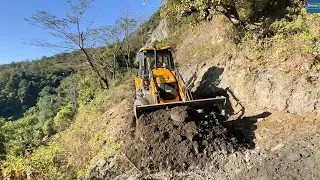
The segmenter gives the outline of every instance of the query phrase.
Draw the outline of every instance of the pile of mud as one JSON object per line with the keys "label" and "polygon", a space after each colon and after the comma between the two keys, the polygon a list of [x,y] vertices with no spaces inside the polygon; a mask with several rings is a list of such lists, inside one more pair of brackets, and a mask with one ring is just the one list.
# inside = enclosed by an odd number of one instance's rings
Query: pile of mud
{"label": "pile of mud", "polygon": [[212,156],[217,152],[226,153],[231,153],[237,150],[242,150],[245,144],[239,143],[239,137],[235,137],[223,124],[219,116],[214,113],[204,114],[185,107],[179,107],[168,110],[161,110],[141,116],[137,121],[134,139],[124,148],[124,152],[126,155],[135,166],[142,171],[151,172],[162,170],[168,170],[183,171],[194,165],[199,167],[203,166],[212,159]]}

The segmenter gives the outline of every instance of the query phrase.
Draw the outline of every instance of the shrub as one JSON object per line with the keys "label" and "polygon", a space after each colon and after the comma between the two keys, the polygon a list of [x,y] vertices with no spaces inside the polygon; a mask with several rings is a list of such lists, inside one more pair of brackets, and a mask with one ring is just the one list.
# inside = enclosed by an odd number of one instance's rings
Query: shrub
{"label": "shrub", "polygon": [[6,153],[5,146],[5,140],[4,133],[2,127],[5,123],[5,119],[0,117],[0,160],[4,158],[4,154]]}
{"label": "shrub", "polygon": [[49,120],[45,121],[45,122],[42,128],[43,132],[46,136],[50,136],[56,133],[54,125],[54,122],[52,120]]}
{"label": "shrub", "polygon": [[12,156],[8,157],[6,161],[0,166],[2,176],[7,179],[61,179],[62,175],[67,172],[61,171],[62,168],[66,166],[66,162],[63,160],[65,156],[58,146],[53,143],[46,147],[44,146],[37,149],[30,155],[24,158]]}
{"label": "shrub", "polygon": [[66,105],[68,106],[63,106],[54,119],[54,123],[55,127],[58,131],[62,131],[69,127],[69,126],[73,120],[76,113],[72,105]]}

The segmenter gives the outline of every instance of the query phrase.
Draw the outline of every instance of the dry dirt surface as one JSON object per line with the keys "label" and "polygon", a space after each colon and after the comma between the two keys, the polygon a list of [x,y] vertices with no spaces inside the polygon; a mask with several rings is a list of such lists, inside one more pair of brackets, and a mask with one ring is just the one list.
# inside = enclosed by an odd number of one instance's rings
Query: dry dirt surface
{"label": "dry dirt surface", "polygon": [[320,165],[319,141],[320,137],[319,134],[314,134],[277,147],[280,148],[271,151],[261,150],[249,150],[244,153],[240,152],[236,152],[230,155],[225,155],[217,154],[211,163],[208,163],[206,168],[195,168],[182,172],[163,172],[147,175],[136,179],[174,179],[176,180],[193,179],[208,180],[206,179],[217,180],[215,179],[224,180],[229,180],[233,179],[240,180],[244,179],[255,180],[271,180],[275,179],[284,180],[301,180],[299,179],[308,180],[315,180],[320,179],[320,171],[319,173]]}
{"label": "dry dirt surface", "polygon": [[[285,145],[281,145],[277,147],[272,151],[264,152],[265,158],[259,161],[253,161],[254,163],[251,167],[244,170],[238,175],[238,179],[264,179],[262,180],[277,179],[285,180],[292,179],[305,179],[309,180],[314,179],[320,179],[320,169],[319,134],[314,134],[309,136],[300,138],[283,147]],[[279,149],[276,148],[283,148]]]}
{"label": "dry dirt surface", "polygon": [[184,112],[180,109],[166,110],[162,110],[142,116],[137,126],[137,130],[135,135],[131,142],[127,145],[124,152],[137,169],[133,169],[134,173],[124,173],[113,178],[116,179],[191,179],[217,179],[221,180],[238,179],[266,180],[279,179],[311,179],[320,179],[320,117],[309,115],[303,116],[265,109],[263,111],[251,110],[248,107],[244,117],[240,119],[232,119],[226,122],[220,122],[215,114],[202,113],[198,113],[189,109],[185,121],[173,121],[170,116],[178,112]]}
{"label": "dry dirt surface", "polygon": [[[137,120],[135,137],[127,146],[124,151],[126,155],[138,169],[145,173],[150,173],[160,171],[172,170],[177,171],[183,171],[188,170],[191,166],[204,167],[209,162],[211,162],[216,152],[228,154],[238,151],[242,151],[250,146],[250,142],[246,142],[240,133],[235,133],[235,131],[228,131],[225,125],[221,123],[222,118],[218,115],[214,113],[198,113],[197,111],[183,107],[167,110],[161,110],[148,114],[142,116]],[[178,113],[181,114],[184,119],[174,120]]]}

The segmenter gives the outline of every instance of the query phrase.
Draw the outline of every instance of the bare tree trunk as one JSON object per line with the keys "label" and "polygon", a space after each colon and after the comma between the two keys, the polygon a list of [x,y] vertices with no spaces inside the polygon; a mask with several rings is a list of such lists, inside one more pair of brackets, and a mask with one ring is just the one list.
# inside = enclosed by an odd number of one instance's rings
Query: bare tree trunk
{"label": "bare tree trunk", "polygon": [[128,28],[125,33],[126,39],[126,46],[127,50],[126,48],[127,56],[126,64],[127,66],[127,70],[129,73],[130,69],[129,66],[130,68],[130,48],[129,39],[128,40],[129,36]]}
{"label": "bare tree trunk", "polygon": [[131,53],[129,41],[128,39],[127,46],[127,56],[128,64],[129,66],[128,71],[132,71],[130,70],[131,66],[131,58],[130,57]]}
{"label": "bare tree trunk", "polygon": [[144,39],[143,28],[140,29],[141,33],[141,45],[144,46]]}
{"label": "bare tree trunk", "polygon": [[236,7],[236,4],[234,0],[230,0],[232,1],[228,4],[224,4],[226,5],[223,7],[225,10],[226,11],[221,13],[224,14],[234,25],[239,26],[243,26],[245,22],[241,21],[238,11]]}
{"label": "bare tree trunk", "polygon": [[[58,18],[54,15],[48,12],[44,11],[40,11],[25,20],[34,26],[43,28],[50,31],[53,36],[57,38],[62,39],[64,43],[53,44],[45,41],[38,40],[33,44],[39,46],[59,48],[72,49],[79,49],[83,52],[85,56],[87,61],[94,72],[98,77],[100,85],[104,89],[109,89],[108,78],[100,73],[99,69],[94,65],[92,56],[90,56],[86,48],[93,48],[97,45],[94,39],[102,38],[100,33],[91,33],[93,29],[91,25],[95,24],[95,17],[90,21],[85,20],[85,15],[88,9],[89,10],[91,6],[92,0],[82,0],[77,3],[71,0],[67,0],[67,10],[65,16],[61,18]],[[76,29],[76,31],[73,30]]]}
{"label": "bare tree trunk", "polygon": [[113,79],[117,78],[116,77],[116,56],[117,55],[113,54],[113,59],[114,57],[113,62]]}
{"label": "bare tree trunk", "polygon": [[77,99],[78,97],[78,90],[77,86],[78,88],[78,83],[74,81],[73,84],[74,88],[73,86],[73,98],[74,104],[73,105],[74,109],[77,109],[78,107]]}
{"label": "bare tree trunk", "polygon": [[129,65],[128,58],[127,60],[125,60],[128,73],[130,69],[129,70]]}
{"label": "bare tree trunk", "polygon": [[[102,77],[99,71],[95,68],[93,64],[90,56],[84,48],[81,48],[81,51],[85,54],[86,58],[87,61],[92,69],[97,75],[100,79],[100,84],[101,88],[105,89],[109,89],[109,84],[107,78]],[[101,84],[101,80],[104,83],[105,87]]]}

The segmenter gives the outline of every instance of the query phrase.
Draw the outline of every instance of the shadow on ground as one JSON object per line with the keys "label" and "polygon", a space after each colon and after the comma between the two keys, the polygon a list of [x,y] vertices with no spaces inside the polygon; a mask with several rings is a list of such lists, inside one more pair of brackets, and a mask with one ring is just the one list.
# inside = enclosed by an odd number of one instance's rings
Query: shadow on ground
{"label": "shadow on ground", "polygon": [[[207,71],[203,76],[201,81],[197,89],[193,93],[194,98],[197,99],[213,98],[219,96],[226,97],[226,102],[225,106],[226,116],[229,117],[234,115],[238,115],[236,120],[228,121],[223,122],[223,124],[228,130],[230,137],[236,138],[238,143],[243,147],[247,149],[251,149],[255,148],[255,142],[254,144],[255,135],[256,123],[259,118],[266,118],[272,114],[269,112],[263,112],[254,116],[248,117],[244,117],[245,111],[245,107],[241,103],[234,92],[229,88],[225,89],[218,87],[221,80],[220,76],[224,73],[224,68],[216,67],[210,67]],[[237,110],[234,109],[235,106],[238,106]]]}
{"label": "shadow on ground", "polygon": [[257,120],[261,118],[265,118],[271,115],[271,113],[269,112],[264,112],[262,113],[254,116],[246,117],[242,117],[244,118],[224,122],[225,127],[226,127],[233,136],[237,138],[237,142],[243,145],[243,147],[247,149],[251,149],[255,148],[255,144],[254,141],[255,137],[255,133],[254,132],[256,128],[256,124]]}

